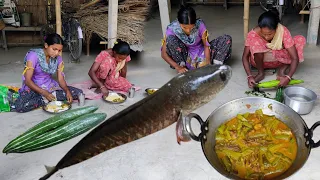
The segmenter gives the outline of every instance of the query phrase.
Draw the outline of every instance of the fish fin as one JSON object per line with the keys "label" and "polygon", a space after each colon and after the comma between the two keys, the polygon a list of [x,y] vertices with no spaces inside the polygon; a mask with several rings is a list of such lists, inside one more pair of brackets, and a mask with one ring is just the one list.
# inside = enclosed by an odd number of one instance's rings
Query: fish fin
{"label": "fish fin", "polygon": [[181,142],[187,142],[191,140],[190,135],[189,137],[187,130],[186,132],[184,125],[185,127],[185,117],[183,115],[182,111],[180,111],[176,126],[176,130],[177,142],[180,146]]}
{"label": "fish fin", "polygon": [[45,164],[45,167],[47,171],[47,173],[49,173],[55,169],[55,166],[46,166]]}
{"label": "fish fin", "polygon": [[45,180],[49,178],[51,176],[56,172],[59,170],[56,166],[51,167],[49,166],[45,166],[46,170],[47,170],[47,174],[39,179],[40,180]]}

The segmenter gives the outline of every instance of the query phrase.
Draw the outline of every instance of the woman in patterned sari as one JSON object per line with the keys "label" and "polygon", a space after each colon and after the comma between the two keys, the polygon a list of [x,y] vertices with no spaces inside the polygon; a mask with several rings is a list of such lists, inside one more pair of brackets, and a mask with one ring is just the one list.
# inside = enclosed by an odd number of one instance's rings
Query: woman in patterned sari
{"label": "woman in patterned sari", "polygon": [[164,39],[162,40],[161,55],[164,60],[169,64],[171,68],[176,69],[180,73],[210,64],[223,64],[230,58],[231,54],[232,38],[228,35],[224,35],[217,38],[209,42],[208,37],[208,32],[204,23],[201,19],[196,19],[196,12],[192,7],[188,7],[182,6],[179,11],[177,19],[168,25]]}
{"label": "woman in patterned sari", "polygon": [[[63,72],[64,64],[60,55],[63,47],[63,40],[59,35],[54,33],[55,34],[50,34],[46,37],[45,42],[44,48],[35,49],[31,49],[26,55],[24,60],[25,68],[23,72],[22,80],[23,80],[22,88],[19,89],[19,95],[18,99],[14,102],[15,110],[18,112],[27,112],[42,106],[45,105],[45,100],[50,101],[57,100],[62,101],[66,100],[70,103],[72,103],[73,99],[77,99],[77,94],[83,91],[73,87],[67,86]],[[52,75],[56,73],[57,75],[58,82],[53,79]]]}
{"label": "woman in patterned sari", "polygon": [[127,68],[127,63],[131,60],[130,55],[130,47],[128,43],[120,40],[118,40],[115,44],[112,49],[108,49],[100,53],[96,58],[88,73],[91,78],[93,82],[92,88],[98,87],[100,90],[103,95],[108,95],[109,90],[115,91],[128,92],[132,85],[126,78]]}
{"label": "woman in patterned sari", "polygon": [[[264,79],[264,68],[278,68],[277,79],[280,80],[279,86],[286,86],[289,82],[294,74],[299,63],[304,61],[303,53],[303,49],[306,43],[305,37],[299,35],[292,38],[292,37],[288,29],[280,23],[278,12],[275,8],[274,10],[266,12],[261,15],[258,20],[258,26],[249,32],[246,39],[245,46],[242,59],[244,68],[247,74],[248,84],[249,87],[252,88],[259,82]],[[250,64],[258,69],[258,74],[255,76],[251,75]]]}

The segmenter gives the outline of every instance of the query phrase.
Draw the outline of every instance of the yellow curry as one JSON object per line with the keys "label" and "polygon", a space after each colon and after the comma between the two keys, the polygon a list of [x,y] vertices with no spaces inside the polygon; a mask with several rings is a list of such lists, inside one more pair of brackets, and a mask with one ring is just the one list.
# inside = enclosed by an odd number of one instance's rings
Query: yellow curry
{"label": "yellow curry", "polygon": [[154,89],[148,89],[147,91],[149,95],[150,95],[156,92],[158,90]]}
{"label": "yellow curry", "polygon": [[297,147],[296,138],[289,127],[274,116],[263,114],[262,110],[258,110],[254,113],[238,114],[238,115],[225,123],[219,126],[216,133],[216,141],[215,150],[220,161],[228,172],[234,174],[243,179],[271,179],[285,172],[292,164],[296,157],[297,151]]}

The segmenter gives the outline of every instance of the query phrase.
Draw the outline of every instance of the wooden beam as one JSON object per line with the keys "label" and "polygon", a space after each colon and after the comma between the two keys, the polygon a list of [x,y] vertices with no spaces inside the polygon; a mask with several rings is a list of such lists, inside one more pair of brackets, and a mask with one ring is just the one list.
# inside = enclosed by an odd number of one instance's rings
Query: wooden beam
{"label": "wooden beam", "polygon": [[318,0],[311,0],[311,8],[310,16],[309,21],[308,28],[307,39],[307,43],[310,44],[316,45],[317,44],[318,36],[319,25],[320,15],[320,9],[318,8],[312,8],[313,7],[319,7],[320,5],[320,1]]}
{"label": "wooden beam", "polygon": [[166,0],[158,0],[160,15],[162,29],[163,37],[165,36],[167,26],[170,24],[169,10],[168,5],[168,1]]}
{"label": "wooden beam", "polygon": [[61,4],[60,0],[55,0],[55,5],[56,21],[56,33],[60,35],[61,37],[62,35],[62,30],[61,15]]}
{"label": "wooden beam", "polygon": [[250,0],[244,0],[244,14],[243,18],[244,22],[244,39],[246,39],[249,29],[249,12],[250,4]]}
{"label": "wooden beam", "polygon": [[117,39],[117,29],[118,11],[118,0],[109,0],[108,3],[108,48],[112,48]]}
{"label": "wooden beam", "polygon": [[310,14],[310,11],[302,10],[298,13],[301,15],[308,14]]}
{"label": "wooden beam", "polygon": [[167,0],[168,7],[169,19],[170,21],[171,15],[171,0]]}

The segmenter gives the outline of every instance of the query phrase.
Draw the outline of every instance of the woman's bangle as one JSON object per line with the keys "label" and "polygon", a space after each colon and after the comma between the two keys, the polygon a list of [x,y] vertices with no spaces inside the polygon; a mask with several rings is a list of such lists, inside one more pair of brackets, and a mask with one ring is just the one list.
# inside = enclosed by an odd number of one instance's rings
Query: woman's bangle
{"label": "woman's bangle", "polygon": [[287,75],[284,76],[287,77],[290,81],[291,79],[291,77]]}
{"label": "woman's bangle", "polygon": [[104,86],[101,86],[100,89],[100,90],[107,87]]}

